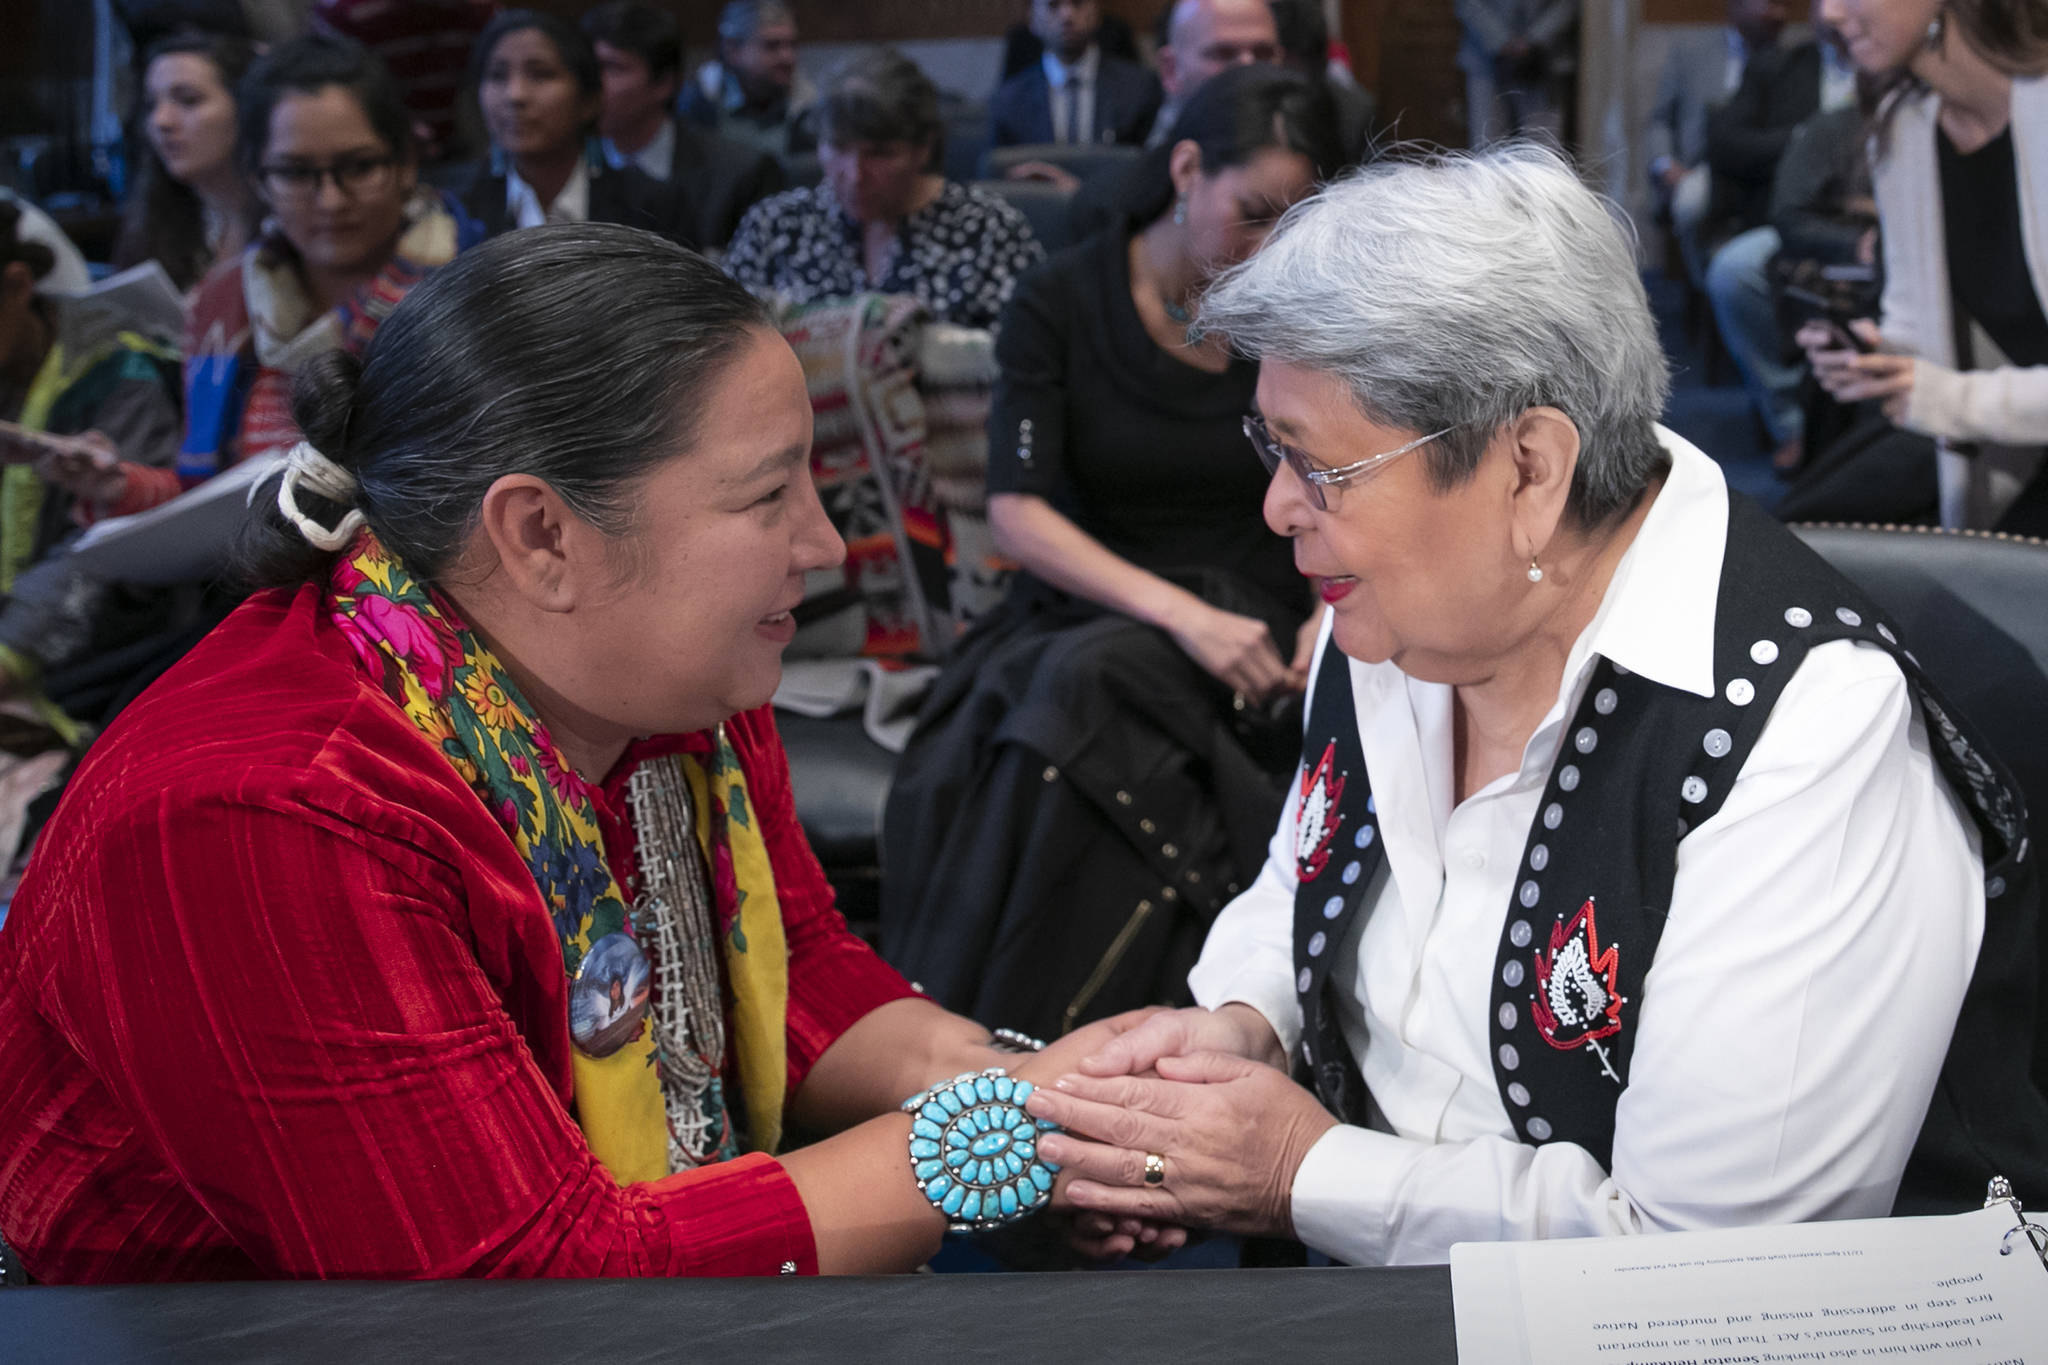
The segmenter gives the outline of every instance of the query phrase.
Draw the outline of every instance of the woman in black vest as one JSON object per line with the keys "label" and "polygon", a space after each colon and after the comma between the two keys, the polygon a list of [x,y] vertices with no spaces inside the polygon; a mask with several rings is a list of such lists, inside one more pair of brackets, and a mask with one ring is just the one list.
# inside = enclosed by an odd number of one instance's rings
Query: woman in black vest
{"label": "woman in black vest", "polygon": [[483,237],[550,222],[608,222],[650,230],[686,246],[695,247],[694,211],[675,184],[658,181],[634,167],[609,167],[595,138],[602,91],[600,66],[590,40],[573,23],[544,12],[514,9],[499,14],[479,37],[472,54],[471,80],[492,144],[487,160],[453,168],[447,184]]}
{"label": "woman in black vest", "polygon": [[1630,246],[1605,207],[1551,151],[1524,147],[1369,169],[1288,215],[1264,250],[1207,295],[1200,323],[1262,362],[1249,433],[1272,474],[1264,512],[1332,608],[1314,669],[1302,764],[1259,880],[1221,914],[1190,981],[1201,1008],[1162,1016],[1033,1106],[1103,1143],[1049,1138],[1043,1150],[1078,1171],[1072,1195],[1109,1241],[1113,1214],[1289,1236],[1346,1262],[1443,1261],[1453,1242],[1628,1233],[1958,1207],[1999,1170],[2024,1181],[2048,1152],[2048,1108],[2028,1084],[2033,886],[2019,794],[1930,687],[1878,608],[1727,484],[1711,459],[1656,424],[1668,381]]}

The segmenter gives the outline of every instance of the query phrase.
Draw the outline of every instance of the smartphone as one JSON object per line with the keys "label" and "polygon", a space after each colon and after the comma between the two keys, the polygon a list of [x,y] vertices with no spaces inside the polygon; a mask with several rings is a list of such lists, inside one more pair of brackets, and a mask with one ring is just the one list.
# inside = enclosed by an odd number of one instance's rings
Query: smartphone
{"label": "smartphone", "polygon": [[1782,291],[1802,323],[1817,322],[1828,328],[1835,338],[1839,349],[1870,353],[1874,348],[1856,335],[1848,325],[1851,319],[1834,301],[1821,294],[1797,285],[1785,285]]}

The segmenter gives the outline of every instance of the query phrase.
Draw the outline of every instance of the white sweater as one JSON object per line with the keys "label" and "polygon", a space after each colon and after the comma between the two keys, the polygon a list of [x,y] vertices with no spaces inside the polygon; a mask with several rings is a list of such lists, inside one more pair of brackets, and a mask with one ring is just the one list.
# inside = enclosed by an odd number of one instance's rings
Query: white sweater
{"label": "white sweater", "polygon": [[[1873,183],[1881,220],[1886,278],[1880,326],[1889,349],[1918,357],[1903,425],[1949,442],[1975,442],[2022,448],[2048,445],[2048,366],[1957,370],[1936,136],[1940,98],[1929,92],[1898,101],[1881,154],[1873,153]],[[2014,80],[2010,124],[2019,192],[2024,248],[2034,291],[2048,309],[2048,77]],[[1987,520],[1982,473],[1971,461],[1944,449],[1941,464],[1943,524],[1982,524]],[[2000,462],[1997,453],[1986,451],[1986,467]]]}

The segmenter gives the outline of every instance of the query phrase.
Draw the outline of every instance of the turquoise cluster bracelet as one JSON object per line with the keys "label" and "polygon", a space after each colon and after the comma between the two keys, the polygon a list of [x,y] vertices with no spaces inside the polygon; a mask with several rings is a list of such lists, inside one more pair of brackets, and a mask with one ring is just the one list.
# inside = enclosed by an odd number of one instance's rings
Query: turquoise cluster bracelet
{"label": "turquoise cluster bracelet", "polygon": [[1040,1136],[1058,1130],[1057,1125],[1032,1118],[1022,1107],[1034,1088],[1031,1082],[1015,1079],[1000,1067],[963,1074],[910,1097],[900,1108],[914,1116],[908,1150],[912,1172],[927,1198],[947,1219],[952,1233],[980,1232],[999,1227],[1044,1207],[1058,1167],[1037,1154]]}

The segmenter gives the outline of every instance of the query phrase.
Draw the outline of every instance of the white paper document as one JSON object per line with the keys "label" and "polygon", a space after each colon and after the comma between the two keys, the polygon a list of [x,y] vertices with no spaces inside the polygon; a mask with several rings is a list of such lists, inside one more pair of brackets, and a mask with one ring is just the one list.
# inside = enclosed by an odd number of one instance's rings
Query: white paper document
{"label": "white paper document", "polygon": [[1732,1365],[1744,1363],[1921,1360],[1956,1365],[2048,1365],[2048,1273],[2006,1204],[1954,1217],[1886,1219],[1627,1237],[1453,1246],[1451,1255],[1459,1361],[1467,1365]]}
{"label": "white paper document", "polygon": [[285,457],[281,449],[253,455],[178,496],[144,512],[97,522],[74,542],[71,552],[73,566],[102,580],[157,585],[197,582],[218,574],[230,566],[242,529],[258,512],[249,505],[253,487],[278,469]]}

